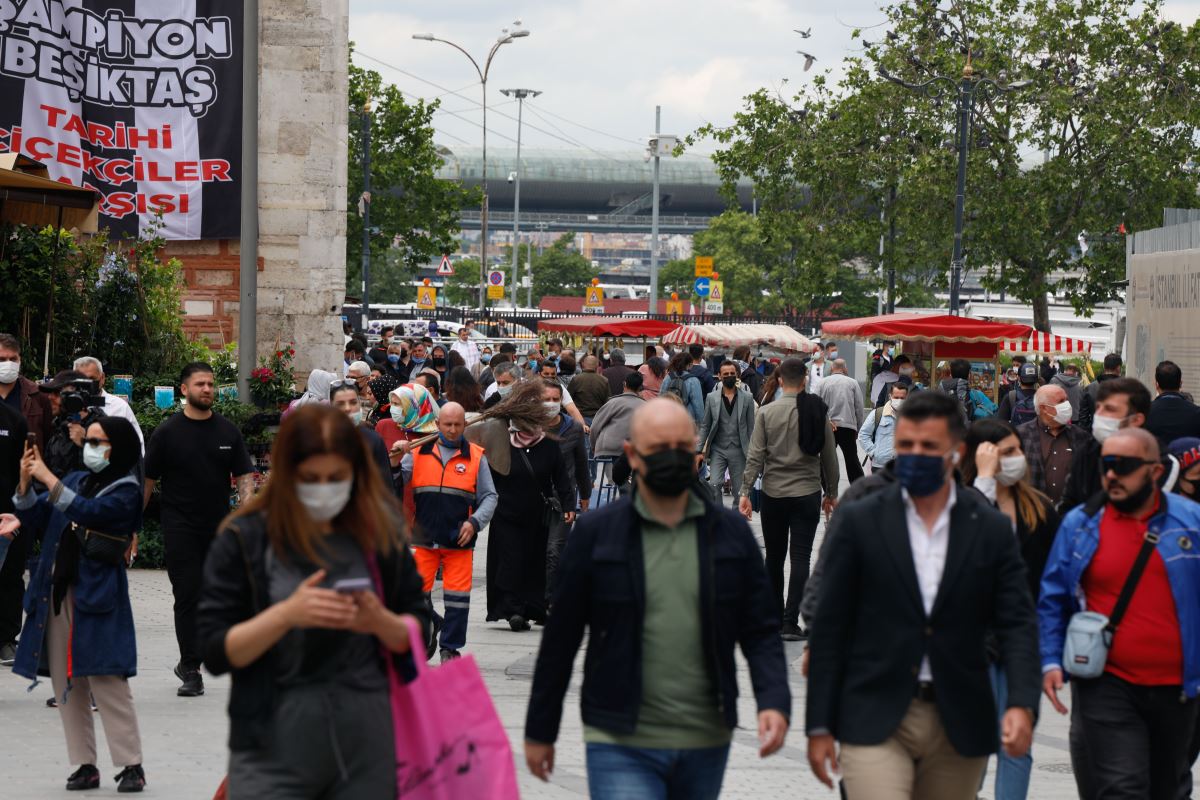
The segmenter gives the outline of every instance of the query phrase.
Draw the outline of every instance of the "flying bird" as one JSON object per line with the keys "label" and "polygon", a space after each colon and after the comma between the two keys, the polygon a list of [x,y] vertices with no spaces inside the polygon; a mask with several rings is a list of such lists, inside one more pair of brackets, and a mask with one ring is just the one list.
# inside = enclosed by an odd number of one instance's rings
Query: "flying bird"
{"label": "flying bird", "polygon": [[794,29],[794,31],[806,39],[811,37],[811,27],[805,30]]}
{"label": "flying bird", "polygon": [[806,52],[797,50],[797,54],[804,56],[805,60],[803,71],[808,72],[816,61],[816,57]]}

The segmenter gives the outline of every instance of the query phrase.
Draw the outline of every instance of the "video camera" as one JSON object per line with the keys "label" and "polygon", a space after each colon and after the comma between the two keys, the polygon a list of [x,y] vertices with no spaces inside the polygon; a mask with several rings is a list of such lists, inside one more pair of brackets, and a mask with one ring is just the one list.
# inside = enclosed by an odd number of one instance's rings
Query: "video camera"
{"label": "video camera", "polygon": [[63,413],[74,421],[78,421],[85,416],[104,416],[103,408],[104,402],[97,382],[91,379],[79,378],[70,381],[64,384],[60,395]]}

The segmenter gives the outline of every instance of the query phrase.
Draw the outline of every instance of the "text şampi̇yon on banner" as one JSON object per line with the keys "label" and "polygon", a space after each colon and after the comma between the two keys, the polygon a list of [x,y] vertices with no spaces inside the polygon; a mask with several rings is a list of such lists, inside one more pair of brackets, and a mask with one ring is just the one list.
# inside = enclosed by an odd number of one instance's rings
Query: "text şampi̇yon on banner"
{"label": "text \u015fampi\u0307yon on banner", "polygon": [[163,214],[163,235],[173,240],[237,236],[239,209],[238,173],[240,165],[242,2],[231,0],[0,0],[0,152],[17,152],[44,163],[54,179],[95,189],[101,194],[101,222],[119,233],[134,234],[158,213]]}

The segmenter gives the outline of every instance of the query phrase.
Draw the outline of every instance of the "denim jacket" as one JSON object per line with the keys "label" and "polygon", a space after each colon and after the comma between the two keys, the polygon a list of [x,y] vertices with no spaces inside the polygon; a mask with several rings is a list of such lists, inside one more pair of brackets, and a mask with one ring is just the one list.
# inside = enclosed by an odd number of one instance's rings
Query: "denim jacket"
{"label": "denim jacket", "polygon": [[[1103,511],[1102,496],[1098,496],[1067,514],[1052,547],[1042,579],[1038,609],[1042,670],[1061,669],[1066,630],[1071,616],[1085,607],[1081,580],[1098,548],[1100,523]],[[1179,620],[1183,651],[1183,692],[1189,699],[1200,694],[1200,505],[1177,495],[1165,494],[1158,512],[1149,520],[1149,530],[1160,535],[1156,548],[1164,563]]]}
{"label": "denim jacket", "polygon": [[875,467],[883,467],[894,459],[894,430],[896,422],[896,417],[894,413],[890,413],[891,409],[885,406],[885,410],[879,418],[878,428],[876,424],[874,411],[868,413],[858,433],[858,442],[868,456]]}

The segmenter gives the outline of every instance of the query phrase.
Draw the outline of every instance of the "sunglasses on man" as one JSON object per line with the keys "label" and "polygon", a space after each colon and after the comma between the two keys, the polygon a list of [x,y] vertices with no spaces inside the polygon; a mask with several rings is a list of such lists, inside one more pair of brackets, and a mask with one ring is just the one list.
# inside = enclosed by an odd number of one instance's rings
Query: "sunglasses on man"
{"label": "sunglasses on man", "polygon": [[1101,457],[1102,475],[1110,471],[1119,476],[1126,476],[1131,474],[1142,466],[1151,465],[1158,462],[1130,456],[1109,455]]}

